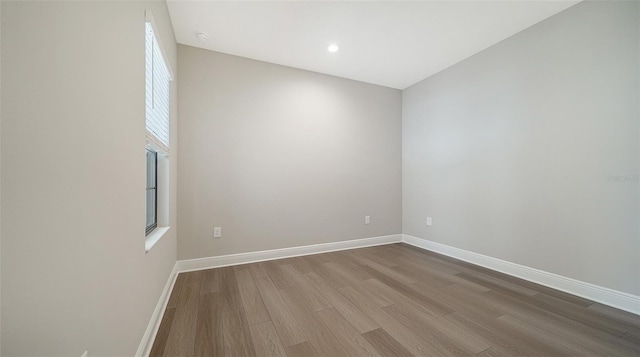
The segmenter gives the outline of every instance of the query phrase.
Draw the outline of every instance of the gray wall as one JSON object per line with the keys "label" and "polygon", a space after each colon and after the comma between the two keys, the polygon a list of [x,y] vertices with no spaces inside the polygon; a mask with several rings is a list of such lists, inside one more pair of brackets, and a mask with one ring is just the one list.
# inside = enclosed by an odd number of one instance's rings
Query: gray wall
{"label": "gray wall", "polygon": [[[633,294],[640,294],[639,169],[639,27],[637,2],[587,2],[581,3],[403,91],[403,231],[407,234]],[[433,216],[433,226],[426,227],[426,216]]]}
{"label": "gray wall", "polygon": [[[179,146],[179,259],[185,259],[313,244],[401,233],[401,91],[180,45],[178,49],[179,77]],[[223,238],[212,239],[214,225],[223,227]],[[364,215],[371,215],[371,225],[364,225]]]}
{"label": "gray wall", "polygon": [[[1,273],[2,261],[1,263],[2,251],[1,249],[2,245],[2,225],[1,227],[2,218],[1,209],[2,205],[0,204],[0,307],[2,306],[1,299],[2,294],[1,285],[2,280],[1,279],[2,274]],[[1,146],[2,148],[1,142],[2,134],[1,136],[2,118],[2,112],[1,108],[2,100],[1,101],[2,95],[1,84],[0,87],[0,187],[2,187],[1,180],[2,176],[1,171],[2,166],[1,161],[2,163]],[[1,77],[2,69],[2,54],[1,56],[2,50],[1,40],[2,38],[2,27],[0,24],[0,83],[2,83]],[[1,332],[2,328],[2,322],[1,307],[0,309],[0,332]],[[0,334],[0,354],[2,350],[2,346],[1,342],[2,338],[2,334]],[[0,3],[0,22],[2,18],[1,13],[2,7]],[[3,190],[0,189],[0,202],[1,202],[1,191]]]}
{"label": "gray wall", "polygon": [[[165,2],[10,2],[2,1],[2,131],[1,135],[2,225],[2,356],[79,356],[87,349],[90,356],[130,356],[135,353],[176,258],[176,214],[172,203],[172,230],[146,255],[144,251],[145,118],[144,39],[145,8],[152,10],[172,67],[176,72],[176,46]],[[172,202],[175,203],[176,155],[172,159]],[[176,91],[174,85],[172,127],[176,125]],[[172,135],[172,147],[177,147],[176,135]]]}

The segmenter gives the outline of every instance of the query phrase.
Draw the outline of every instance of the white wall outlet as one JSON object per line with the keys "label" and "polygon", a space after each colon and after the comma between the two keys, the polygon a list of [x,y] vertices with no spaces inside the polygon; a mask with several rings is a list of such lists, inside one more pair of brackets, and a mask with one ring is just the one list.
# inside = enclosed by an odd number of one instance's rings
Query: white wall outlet
{"label": "white wall outlet", "polygon": [[216,238],[221,238],[222,234],[222,228],[220,227],[214,227],[214,232],[213,237]]}
{"label": "white wall outlet", "polygon": [[365,224],[368,224],[366,225],[370,224],[370,216],[365,216]]}
{"label": "white wall outlet", "polygon": [[432,225],[432,217],[427,217],[427,225],[430,226]]}

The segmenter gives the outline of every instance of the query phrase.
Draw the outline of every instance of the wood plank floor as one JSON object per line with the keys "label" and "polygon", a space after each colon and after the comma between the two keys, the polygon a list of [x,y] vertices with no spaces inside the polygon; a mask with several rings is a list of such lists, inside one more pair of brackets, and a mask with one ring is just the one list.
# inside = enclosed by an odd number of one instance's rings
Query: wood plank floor
{"label": "wood plank floor", "polygon": [[151,356],[448,356],[640,356],[640,317],[584,299],[400,243],[179,274],[151,352]]}

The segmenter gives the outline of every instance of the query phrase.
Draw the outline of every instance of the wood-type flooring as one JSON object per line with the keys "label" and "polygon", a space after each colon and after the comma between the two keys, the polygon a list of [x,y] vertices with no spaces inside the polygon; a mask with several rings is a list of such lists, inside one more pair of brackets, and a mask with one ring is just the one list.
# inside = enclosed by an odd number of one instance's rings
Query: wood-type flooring
{"label": "wood-type flooring", "polygon": [[438,254],[399,243],[394,244],[269,261],[179,274],[174,287],[150,355],[156,356],[405,356],[640,356],[640,320],[639,316]]}

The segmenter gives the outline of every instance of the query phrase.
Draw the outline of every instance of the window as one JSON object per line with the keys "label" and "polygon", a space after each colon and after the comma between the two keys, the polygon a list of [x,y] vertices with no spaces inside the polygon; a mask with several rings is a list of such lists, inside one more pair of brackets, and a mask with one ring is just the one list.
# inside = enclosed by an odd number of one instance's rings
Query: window
{"label": "window", "polygon": [[146,134],[146,223],[146,235],[145,246],[148,251],[168,228],[169,223],[168,214],[168,181],[169,177],[168,170],[170,126],[170,86],[172,79],[172,74],[170,69],[167,65],[151,14],[147,12],[147,19],[145,25],[145,112]]}
{"label": "window", "polygon": [[157,152],[147,149],[146,154],[146,227],[146,236],[157,227]]}
{"label": "window", "polygon": [[163,56],[151,22],[146,22],[146,49],[145,53],[146,63],[146,119],[147,141],[158,149],[166,154],[169,152],[169,107],[170,85],[171,77]]}

